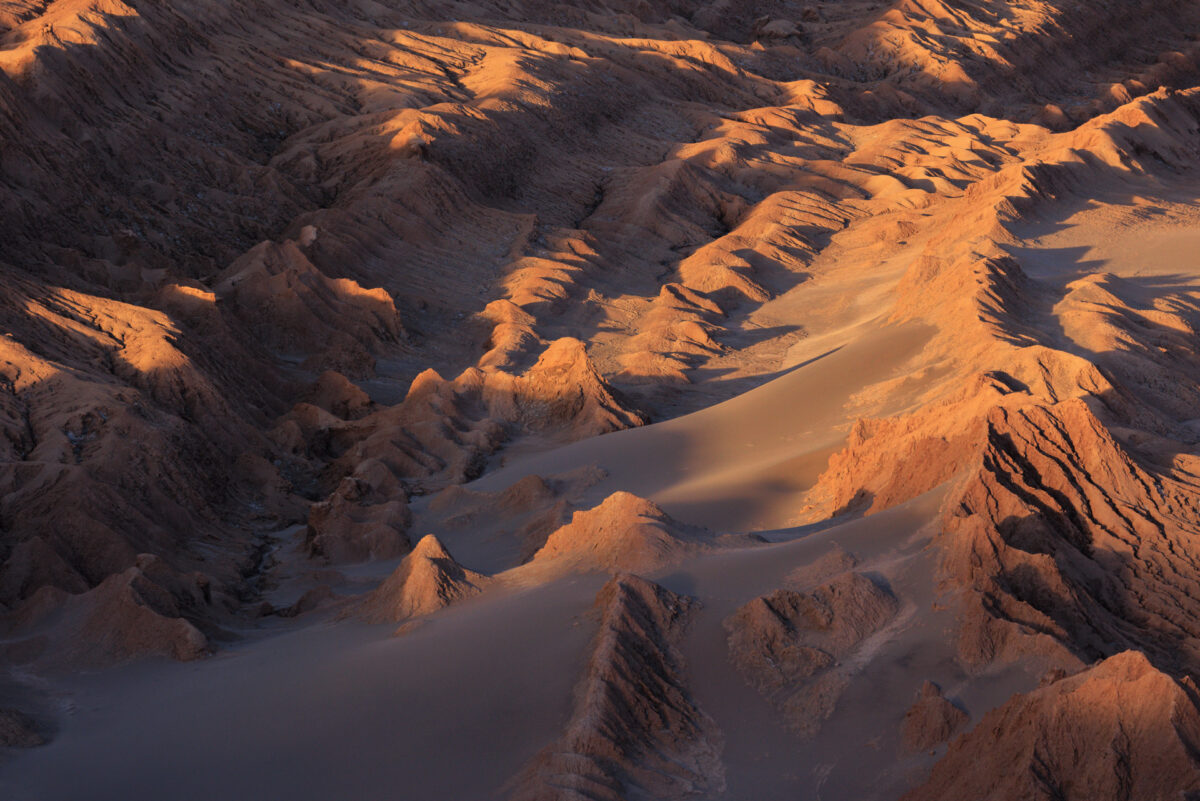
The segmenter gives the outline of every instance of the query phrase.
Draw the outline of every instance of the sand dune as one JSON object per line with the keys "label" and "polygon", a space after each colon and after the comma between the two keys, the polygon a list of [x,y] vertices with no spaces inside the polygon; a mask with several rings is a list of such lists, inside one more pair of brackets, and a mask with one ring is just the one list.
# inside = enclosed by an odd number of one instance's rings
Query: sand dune
{"label": "sand dune", "polygon": [[1200,259],[1200,54],[1195,3],[957,0],[749,0],[221,2],[13,1],[0,8],[0,563],[0,796],[17,799],[244,798],[1114,799],[1164,801],[1197,792],[1200,557]]}
{"label": "sand dune", "polygon": [[[851,396],[902,371],[905,361],[919,353],[929,331],[919,326],[887,328],[843,345],[836,346],[766,384],[714,407],[642,429],[620,432],[511,462],[472,485],[486,489],[499,488],[528,474],[550,475],[588,466],[598,467],[609,475],[589,492],[597,493],[619,488],[645,495],[682,520],[729,530],[759,530],[782,526],[798,515],[800,494],[814,482],[830,452],[844,437],[849,422],[843,410]],[[887,410],[886,395],[877,406]]]}

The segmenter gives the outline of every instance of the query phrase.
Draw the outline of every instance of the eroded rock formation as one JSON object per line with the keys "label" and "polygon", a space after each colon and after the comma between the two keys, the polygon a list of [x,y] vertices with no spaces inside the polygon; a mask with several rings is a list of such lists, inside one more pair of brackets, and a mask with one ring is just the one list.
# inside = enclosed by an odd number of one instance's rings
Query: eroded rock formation
{"label": "eroded rock formation", "polygon": [[[310,583],[285,616],[321,605],[347,562],[402,557],[428,522],[455,547],[503,537],[486,572],[535,585],[575,572],[656,571],[736,540],[674,521],[656,502],[623,492],[582,510],[597,473],[533,477],[496,492],[463,487],[506,460],[704,407],[869,340],[923,332],[920,345],[866,385],[831,393],[833,411],[796,429],[796,453],[769,468],[795,471],[794,495],[793,522],[839,523],[940,495],[932,536],[934,612],[950,610],[956,682],[985,682],[1002,671],[1080,673],[1014,698],[958,740],[915,797],[1172,798],[1195,788],[1195,691],[1185,677],[1200,672],[1200,458],[1199,295],[1193,261],[1200,98],[1194,2],[931,0],[812,2],[700,0],[350,2],[10,2],[0,9],[0,625],[4,666],[29,671],[108,666],[147,656],[195,659],[218,647],[228,630],[280,624],[254,616],[293,552],[310,561],[288,575]],[[680,647],[687,600],[625,575],[606,590],[602,625],[569,730],[521,779],[519,798],[720,793],[719,736],[688,694]],[[838,551],[738,611],[729,621],[729,650],[740,671],[806,734],[833,712],[859,648],[895,621],[897,602]],[[364,604],[372,618],[397,622],[476,594],[487,582],[426,537]],[[927,686],[911,710],[903,739],[922,753],[955,734],[962,711]],[[0,717],[0,741],[32,738],[21,717]],[[722,464],[697,467],[719,489]],[[1003,780],[979,783],[980,764]]]}
{"label": "eroded rock formation", "polygon": [[434,535],[425,535],[383,583],[364,598],[358,608],[358,613],[369,622],[380,623],[386,622],[395,623],[434,612],[460,600],[479,594],[490,581],[487,577],[464,568],[456,562]]}
{"label": "eroded rock formation", "polygon": [[894,596],[857,572],[847,572],[807,593],[781,589],[746,604],[725,621],[730,658],[743,677],[778,706],[792,728],[802,735],[813,736],[836,706],[837,700],[853,672],[844,662],[865,639],[885,627],[899,608]]}
{"label": "eroded rock formation", "polygon": [[950,740],[967,724],[970,716],[943,695],[941,689],[935,684],[926,680],[921,687],[913,704],[906,713],[901,727],[901,738],[905,747],[913,751],[927,750]]}
{"label": "eroded rock formation", "polygon": [[577,689],[575,709],[562,737],[542,751],[514,781],[510,799],[525,801],[587,798],[616,800],[639,796],[667,799],[686,798],[723,789],[723,770],[720,759],[721,736],[714,723],[695,703],[688,692],[686,666],[678,648],[695,602],[639,577],[625,573],[614,576],[597,596],[595,608],[600,617],[600,628],[592,644],[586,672]]}
{"label": "eroded rock formation", "polygon": [[1197,690],[1189,679],[1181,683],[1154,669],[1145,657],[1135,652],[1122,652],[1081,673],[1025,695],[1019,695],[986,715],[972,730],[955,741],[926,784],[904,796],[904,801],[968,797],[986,800],[1042,798],[1163,801],[1185,797],[1200,786],[1200,760],[1196,759],[1200,725]]}
{"label": "eroded rock formation", "polygon": [[624,491],[614,493],[592,509],[575,512],[568,523],[550,533],[542,547],[536,552],[520,574],[547,578],[571,572],[653,571],[672,564],[704,547],[704,540],[711,538],[711,533],[678,523],[652,502]]}

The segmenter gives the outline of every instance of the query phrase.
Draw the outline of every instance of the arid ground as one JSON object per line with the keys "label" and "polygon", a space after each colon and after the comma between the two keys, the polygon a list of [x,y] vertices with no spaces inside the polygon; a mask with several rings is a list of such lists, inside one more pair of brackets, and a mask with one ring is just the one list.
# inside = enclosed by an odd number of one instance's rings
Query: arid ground
{"label": "arid ground", "polygon": [[0,792],[4,801],[719,801],[1196,801],[1200,793],[1200,503],[1200,4],[1189,0],[6,0],[0,3]]}

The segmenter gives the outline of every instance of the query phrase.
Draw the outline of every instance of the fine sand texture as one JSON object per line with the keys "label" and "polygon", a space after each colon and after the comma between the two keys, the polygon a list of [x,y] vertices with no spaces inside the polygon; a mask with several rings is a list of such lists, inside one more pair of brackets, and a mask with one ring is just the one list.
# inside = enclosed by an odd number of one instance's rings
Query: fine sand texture
{"label": "fine sand texture", "polygon": [[1200,224],[1200,6],[1186,0],[840,0],[475,0],[158,0],[16,0],[0,5],[0,800],[171,799],[655,801],[1180,801],[1200,794]]}

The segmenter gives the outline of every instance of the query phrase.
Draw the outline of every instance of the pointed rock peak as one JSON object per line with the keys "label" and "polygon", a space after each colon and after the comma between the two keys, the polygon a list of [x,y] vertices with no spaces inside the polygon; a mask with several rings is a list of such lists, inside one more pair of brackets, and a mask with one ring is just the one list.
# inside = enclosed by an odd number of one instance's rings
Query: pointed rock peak
{"label": "pointed rock peak", "polygon": [[576,517],[602,515],[618,519],[626,519],[640,517],[650,518],[661,521],[667,521],[672,520],[664,510],[652,501],[626,491],[617,491],[608,496],[601,504],[586,511],[576,513]]}
{"label": "pointed rock peak", "polygon": [[[599,571],[654,570],[674,562],[700,545],[692,539],[706,539],[711,533],[685,526],[671,518],[654,503],[627,492],[615,492],[593,509],[575,512],[570,522],[551,533],[545,544],[534,556],[531,563],[555,564],[558,571]],[[701,535],[684,539],[679,536],[684,533]]]}
{"label": "pointed rock peak", "polygon": [[574,365],[582,361],[587,361],[586,349],[583,342],[573,337],[564,337],[552,341],[541,355],[534,369],[554,367],[560,365]]}
{"label": "pointed rock peak", "polygon": [[360,609],[361,615],[369,622],[398,622],[433,612],[469,597],[479,594],[490,581],[488,577],[462,567],[434,535],[425,535],[383,583],[363,599]]}
{"label": "pointed rock peak", "polygon": [[445,380],[434,368],[428,368],[414,378],[406,395],[405,402],[434,394],[445,384]]}
{"label": "pointed rock peak", "polygon": [[587,353],[585,343],[573,337],[563,337],[550,342],[537,361],[527,374],[528,380],[535,382],[568,376],[589,394],[597,394],[604,397],[607,402],[613,402],[607,396],[610,388],[599,373]]}
{"label": "pointed rock peak", "polygon": [[906,713],[901,726],[901,737],[906,748],[911,752],[926,751],[949,740],[969,722],[969,715],[949,700],[945,698],[939,686],[926,679],[917,693],[914,703]]}
{"label": "pointed rock peak", "polygon": [[625,572],[619,572],[613,574],[597,594],[593,606],[595,610],[602,610],[609,607],[615,600],[623,596],[637,595],[649,598],[657,596],[660,592],[671,594],[659,585],[633,573]]}
{"label": "pointed rock peak", "polygon": [[509,300],[505,299],[498,299],[487,304],[479,316],[484,319],[497,324],[505,323],[531,326],[536,323],[536,319],[526,311]]}
{"label": "pointed rock peak", "polygon": [[[927,782],[904,796],[904,801],[938,801],[949,798],[1014,798],[1034,796],[1033,776],[1039,787],[1080,787],[1068,797],[1102,801],[1191,797],[1184,791],[1200,791],[1200,777],[1194,744],[1200,736],[1200,712],[1187,684],[1155,669],[1144,655],[1130,650],[1113,656],[1077,674],[1024,694],[1017,694],[1001,706],[988,712],[972,730],[957,738],[932,771]],[[1112,782],[1111,776],[1122,776],[1122,782]]]}
{"label": "pointed rock peak", "polygon": [[325,370],[302,396],[302,400],[312,404],[343,419],[357,418],[366,414],[372,405],[369,395],[342,374],[333,370]]}
{"label": "pointed rock peak", "polygon": [[436,536],[432,534],[428,534],[422,537],[405,561],[422,558],[431,560],[438,559],[448,560],[454,562],[453,558]]}
{"label": "pointed rock peak", "polygon": [[614,573],[597,594],[591,610],[600,620],[602,629],[617,630],[634,630],[655,636],[685,625],[695,603],[692,598],[678,594],[654,582],[629,572]]}
{"label": "pointed rock peak", "polygon": [[571,798],[648,798],[673,799],[720,794],[724,789],[724,768],[721,758],[722,737],[714,721],[697,705],[689,689],[686,663],[679,649],[694,601],[635,575],[621,572],[608,581],[597,596],[594,610],[600,618],[599,630],[593,640],[585,674],[577,689],[575,708],[562,736],[536,756],[514,781],[510,801],[542,801]]}
{"label": "pointed rock peak", "polygon": [[1144,653],[1134,650],[1128,650],[1112,656],[1099,663],[1091,673],[1091,679],[1103,679],[1125,681],[1134,681],[1150,674],[1159,674]]}
{"label": "pointed rock peak", "polygon": [[552,501],[556,496],[555,490],[539,475],[529,475],[516,482],[501,492],[498,498],[499,505],[510,508],[532,508],[540,504]]}

